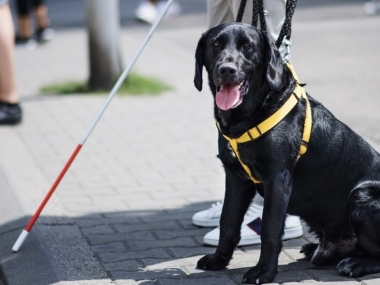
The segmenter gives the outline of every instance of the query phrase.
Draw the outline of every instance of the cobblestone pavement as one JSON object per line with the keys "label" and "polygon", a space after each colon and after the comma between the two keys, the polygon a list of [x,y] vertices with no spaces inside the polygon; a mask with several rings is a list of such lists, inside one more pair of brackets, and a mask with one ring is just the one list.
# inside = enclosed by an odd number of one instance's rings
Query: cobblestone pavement
{"label": "cobblestone pavement", "polygon": [[[18,127],[0,127],[0,189],[2,196],[0,227],[0,255],[4,281],[11,285],[77,284],[160,285],[179,284],[183,285],[200,284],[205,285],[240,284],[244,272],[258,261],[260,251],[258,245],[238,248],[228,269],[220,272],[205,272],[194,269],[199,257],[216,249],[202,245],[202,236],[210,230],[191,225],[191,217],[194,212],[205,209],[213,202],[223,198],[223,171],[220,163],[216,158],[216,130],[212,115],[212,99],[207,88],[199,94],[192,84],[195,46],[205,26],[205,15],[189,15],[165,24],[157,31],[138,61],[134,71],[154,76],[173,86],[174,90],[159,96],[116,96],[49,202],[27,240],[18,253],[11,253],[11,247],[30,216],[34,213],[64,164],[106,99],[100,95],[38,95],[38,88],[46,84],[70,80],[83,80],[87,78],[86,34],[84,29],[60,30],[52,42],[34,51],[17,50],[17,76],[25,114],[23,124]],[[380,149],[379,121],[380,91],[380,17],[368,17],[363,15],[360,2],[345,5],[296,10],[293,28],[293,50],[292,60],[302,81],[308,83],[307,90],[346,123]],[[357,279],[349,279],[338,274],[334,267],[318,268],[311,265],[299,254],[300,246],[314,238],[307,234],[302,238],[286,241],[280,256],[279,273],[274,282],[278,284],[312,283],[366,285],[380,284],[380,275],[373,275]],[[131,58],[147,32],[147,27],[123,28],[121,41],[125,63]]]}

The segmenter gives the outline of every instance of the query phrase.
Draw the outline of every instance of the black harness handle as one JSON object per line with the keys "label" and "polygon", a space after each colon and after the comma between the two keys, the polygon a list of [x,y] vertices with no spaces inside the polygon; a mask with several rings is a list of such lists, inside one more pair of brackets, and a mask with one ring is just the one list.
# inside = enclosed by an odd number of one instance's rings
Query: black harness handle
{"label": "black harness handle", "polygon": [[[297,4],[297,0],[286,0],[286,14],[285,19],[278,38],[275,44],[279,49],[285,37],[290,41],[291,33],[291,21]],[[261,30],[266,31],[266,27],[265,16],[264,11],[263,0],[253,0],[252,22],[251,25],[257,28],[258,19],[260,16],[260,22]],[[241,22],[244,12],[247,0],[241,0],[237,16],[236,18],[236,22]]]}

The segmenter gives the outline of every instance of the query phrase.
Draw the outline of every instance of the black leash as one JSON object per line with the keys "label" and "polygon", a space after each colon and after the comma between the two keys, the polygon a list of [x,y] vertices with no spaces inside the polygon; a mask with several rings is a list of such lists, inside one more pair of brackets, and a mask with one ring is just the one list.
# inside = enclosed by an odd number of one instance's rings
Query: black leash
{"label": "black leash", "polygon": [[244,12],[247,1],[248,0],[241,0],[238,12],[236,19],[236,22],[241,22],[242,20],[242,19]]}
{"label": "black leash", "polygon": [[296,7],[297,1],[298,0],[287,0],[286,5],[286,17],[278,38],[276,42],[276,46],[279,48],[286,36],[287,40],[290,40],[291,36],[291,24],[293,15]]}
{"label": "black leash", "polygon": [[[253,1],[253,3],[252,20],[251,25],[257,27],[257,23],[260,14],[260,25],[262,30],[266,31],[266,25],[264,16],[263,1],[261,0],[260,0]],[[247,1],[248,0],[241,0],[238,12],[236,19],[236,22],[241,22],[245,9]]]}
{"label": "black leash", "polygon": [[[281,45],[285,37],[290,41],[291,33],[291,23],[294,12],[297,4],[297,0],[286,0],[286,14],[285,19],[278,38],[275,45],[279,48]],[[253,0],[252,22],[252,26],[257,27],[258,19],[260,16],[260,24],[261,30],[266,31],[265,15],[263,3],[263,0]],[[241,0],[238,12],[236,19],[236,22],[241,22],[244,12],[247,0]]]}

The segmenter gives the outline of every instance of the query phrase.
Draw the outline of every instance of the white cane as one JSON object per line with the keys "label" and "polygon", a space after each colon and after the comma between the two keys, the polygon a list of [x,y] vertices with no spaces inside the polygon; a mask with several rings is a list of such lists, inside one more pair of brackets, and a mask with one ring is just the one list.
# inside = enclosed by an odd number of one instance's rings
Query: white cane
{"label": "white cane", "polygon": [[167,12],[170,6],[174,0],[169,0],[166,5],[164,10],[163,10],[150,29],[147,35],[141,45],[132,59],[121,75],[107,97],[107,99],[99,111],[93,122],[86,132],[66,163],[47,194],[36,212],[31,219],[19,236],[12,248],[13,252],[17,252],[22,245],[41,213],[43,209],[52,195],[67,171],[82,147],[86,141],[101,118],[105,111],[108,106],[123,82],[128,75],[138,58],[153,34],[153,33]]}

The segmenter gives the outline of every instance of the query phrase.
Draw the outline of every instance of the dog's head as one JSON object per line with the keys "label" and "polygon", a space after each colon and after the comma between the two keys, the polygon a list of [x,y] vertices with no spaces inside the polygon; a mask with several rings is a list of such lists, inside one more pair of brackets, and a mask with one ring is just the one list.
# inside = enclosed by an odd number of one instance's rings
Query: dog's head
{"label": "dog's head", "polygon": [[202,35],[198,43],[196,51],[196,59],[194,83],[196,88],[200,91],[202,90],[202,70],[204,65],[208,73],[210,87],[215,97],[215,103],[220,110],[226,111],[235,108],[244,102],[244,96],[252,91],[253,88],[262,88],[263,84],[269,85],[269,88],[277,91],[281,89],[283,85],[283,62],[279,51],[264,32],[250,25],[242,23],[226,23],[210,29]]}

